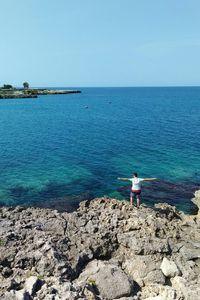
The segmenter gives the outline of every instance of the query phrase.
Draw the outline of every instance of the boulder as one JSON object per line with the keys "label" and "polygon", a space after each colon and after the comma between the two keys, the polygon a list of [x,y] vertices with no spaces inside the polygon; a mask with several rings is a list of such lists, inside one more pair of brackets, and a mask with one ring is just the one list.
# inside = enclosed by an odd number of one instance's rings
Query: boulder
{"label": "boulder", "polygon": [[132,290],[134,287],[133,283],[131,283],[127,275],[119,268],[115,266],[109,265],[107,265],[106,268],[101,268],[95,277],[96,279],[96,284],[99,291],[103,298],[112,299],[128,296],[131,294]]}
{"label": "boulder", "polygon": [[165,283],[165,278],[161,271],[160,270],[159,265],[160,267],[160,262],[159,258],[156,258],[151,255],[132,255],[130,258],[126,259],[124,263],[123,262],[123,267],[127,274],[141,287],[147,284],[154,283]]}
{"label": "boulder", "polygon": [[32,296],[40,289],[42,285],[42,281],[36,276],[31,276],[27,279],[26,279],[24,287],[27,292]]}
{"label": "boulder", "polygon": [[122,270],[119,266],[105,262],[95,260],[88,264],[83,273],[79,275],[78,281],[79,283],[86,282],[90,283],[91,282],[95,285],[101,296],[106,299],[115,299],[123,297],[130,296],[132,292],[136,291],[136,286]]}
{"label": "boulder", "polygon": [[198,247],[193,247],[193,245],[185,245],[187,246],[183,246],[180,250],[181,254],[187,259],[185,260],[193,260],[199,258],[200,258],[200,247],[196,248]]}
{"label": "boulder", "polygon": [[145,285],[152,284],[163,284],[164,286],[166,279],[165,281],[165,277],[160,270],[154,270],[150,272],[149,272],[145,278],[144,279],[144,283]]}
{"label": "boulder", "polygon": [[166,277],[171,277],[169,278],[174,277],[180,275],[180,272],[176,264],[171,260],[169,260],[165,257],[164,257],[160,267],[163,273]]}

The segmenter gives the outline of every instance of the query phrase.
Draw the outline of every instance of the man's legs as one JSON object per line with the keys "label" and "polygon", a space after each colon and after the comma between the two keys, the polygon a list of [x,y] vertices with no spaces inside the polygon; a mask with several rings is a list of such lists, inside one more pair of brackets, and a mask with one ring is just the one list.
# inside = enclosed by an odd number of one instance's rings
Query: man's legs
{"label": "man's legs", "polygon": [[139,207],[140,205],[140,193],[136,193],[134,194],[131,190],[130,195],[130,205],[133,205],[133,201],[134,195],[136,198],[136,206]]}
{"label": "man's legs", "polygon": [[130,205],[133,205],[133,194],[134,193],[130,192]]}
{"label": "man's legs", "polygon": [[140,205],[140,195],[138,195],[140,194],[136,195],[137,205],[138,208]]}

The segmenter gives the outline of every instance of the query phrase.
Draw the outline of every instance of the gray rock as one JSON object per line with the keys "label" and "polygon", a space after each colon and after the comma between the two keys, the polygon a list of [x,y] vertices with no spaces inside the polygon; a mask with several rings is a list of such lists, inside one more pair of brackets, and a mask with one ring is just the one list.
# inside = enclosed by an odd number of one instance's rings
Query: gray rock
{"label": "gray rock", "polygon": [[90,283],[91,282],[95,285],[99,292],[102,297],[108,299],[113,299],[128,296],[134,291],[135,286],[133,282],[129,278],[118,266],[101,261],[96,260],[89,263],[87,267],[79,277],[78,282],[86,282]]}
{"label": "gray rock", "polygon": [[120,269],[114,266],[106,266],[106,268],[101,268],[95,277],[96,279],[96,284],[99,291],[103,298],[112,299],[128,296],[130,295],[134,287],[133,283],[131,283],[127,275]]}
{"label": "gray rock", "polygon": [[161,272],[160,269],[160,261],[159,257],[156,258],[152,255],[133,255],[127,259],[123,264],[124,269],[135,282],[137,282],[140,287],[144,286],[145,284],[165,282],[165,278]]}
{"label": "gray rock", "polygon": [[164,285],[166,281],[165,278],[165,277],[160,270],[152,270],[154,271],[150,271],[144,279],[144,283],[145,285],[152,284],[160,284]]}
{"label": "gray rock", "polygon": [[133,232],[130,232],[126,233],[120,234],[116,237],[118,238],[118,242],[124,246],[130,248],[133,253],[139,255],[144,254],[146,255],[158,253],[168,253],[169,251],[169,247],[168,242],[164,239],[158,239],[156,238],[150,239],[148,235],[146,237],[142,238],[138,238],[138,236]]}
{"label": "gray rock", "polygon": [[[124,200],[122,202],[104,197],[82,203],[77,211],[70,213],[60,213],[56,210],[33,208],[9,208],[4,207],[0,208],[0,264],[0,279],[1,285],[0,298],[7,296],[12,297],[28,297],[32,300],[42,300],[85,299],[89,297],[104,300],[110,297],[114,299],[127,298],[139,300],[151,297],[162,297],[166,300],[180,300],[184,293],[185,299],[199,299],[200,273],[200,223],[197,216],[187,216],[177,213],[175,209],[165,204],[159,205],[155,208],[141,207],[137,209]],[[167,266],[162,264],[166,256],[169,262],[174,261],[169,271]],[[38,280],[35,278],[42,278],[43,286],[37,286]]]}
{"label": "gray rock", "polygon": [[124,297],[116,299],[113,300],[135,300],[136,299],[134,295],[133,297]]}
{"label": "gray rock", "polygon": [[193,260],[199,258],[200,258],[200,248],[195,248],[190,246],[192,245],[188,246],[183,246],[180,250],[181,254],[188,260]]}
{"label": "gray rock", "polygon": [[200,299],[200,287],[199,283],[194,284],[196,283],[188,284],[188,283],[183,277],[177,276],[171,279],[172,285],[173,288],[183,295],[184,299],[191,300],[195,300]]}
{"label": "gray rock", "polygon": [[149,297],[144,299],[145,300],[167,300],[164,296],[160,295],[162,296]]}

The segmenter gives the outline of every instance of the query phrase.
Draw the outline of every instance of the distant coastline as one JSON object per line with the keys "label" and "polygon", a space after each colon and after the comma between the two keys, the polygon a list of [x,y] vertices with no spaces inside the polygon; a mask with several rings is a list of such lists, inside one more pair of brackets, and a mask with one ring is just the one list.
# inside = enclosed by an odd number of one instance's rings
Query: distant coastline
{"label": "distant coastline", "polygon": [[28,83],[24,83],[23,86],[25,87],[21,88],[16,88],[11,85],[4,85],[4,86],[0,88],[0,100],[3,99],[15,99],[34,98],[38,98],[39,95],[49,95],[68,94],[81,93],[81,91],[79,90],[56,89],[36,88],[29,88],[29,84]]}

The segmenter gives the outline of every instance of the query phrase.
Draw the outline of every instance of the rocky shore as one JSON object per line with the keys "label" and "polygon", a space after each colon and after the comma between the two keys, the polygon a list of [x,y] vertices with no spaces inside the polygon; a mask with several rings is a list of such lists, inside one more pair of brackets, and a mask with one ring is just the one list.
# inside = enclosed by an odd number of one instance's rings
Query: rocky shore
{"label": "rocky shore", "polygon": [[33,98],[38,98],[38,95],[53,95],[64,94],[68,94],[81,93],[81,91],[77,90],[60,90],[42,89],[18,89],[14,88],[16,89],[10,89],[6,90],[4,89],[0,89],[0,99],[14,99]]}
{"label": "rocky shore", "polygon": [[[200,299],[200,214],[191,216],[178,213],[175,208],[166,204],[157,204],[154,208],[150,208],[142,206],[138,209],[127,202],[108,198],[100,198],[81,202],[78,210],[71,213],[39,208],[7,207],[0,208],[0,280],[1,284],[0,295],[0,300],[59,300],[92,299],[151,300],[196,300]],[[200,192],[197,192],[193,200],[196,205],[200,205]]]}
{"label": "rocky shore", "polygon": [[81,91],[77,90],[61,90],[55,89],[57,90],[45,89],[37,89],[37,95],[51,95],[64,94],[68,94],[81,93]]}

